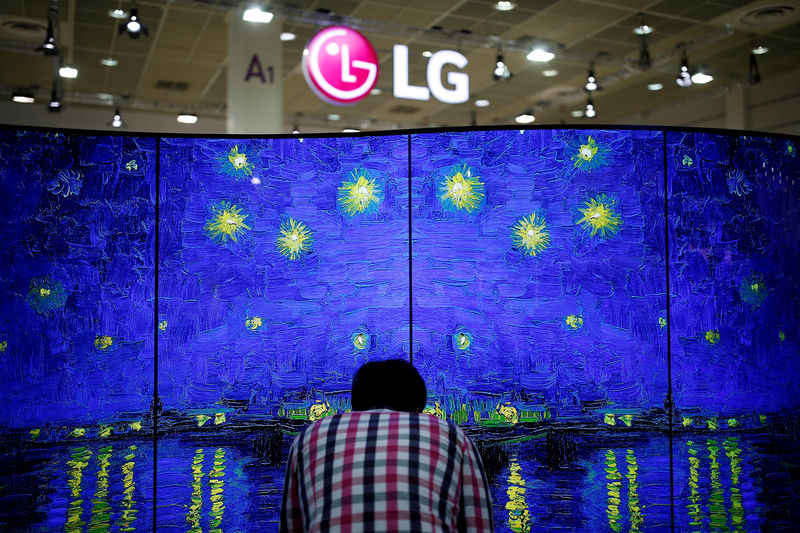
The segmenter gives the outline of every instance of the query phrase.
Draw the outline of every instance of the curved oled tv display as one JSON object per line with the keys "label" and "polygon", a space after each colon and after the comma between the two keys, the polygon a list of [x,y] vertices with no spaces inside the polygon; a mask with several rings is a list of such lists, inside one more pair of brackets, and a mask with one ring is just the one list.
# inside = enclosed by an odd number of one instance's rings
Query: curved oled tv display
{"label": "curved oled tv display", "polygon": [[800,453],[796,441],[800,399],[800,275],[796,265],[800,252],[800,162],[795,138],[738,133],[649,129],[478,129],[349,136],[200,138],[8,129],[0,131],[0,181],[3,191],[0,339],[0,438],[2,458],[0,525],[9,530],[126,531],[269,531],[277,528],[285,455],[294,433],[312,421],[349,410],[349,385],[356,368],[370,360],[400,357],[411,360],[427,382],[429,413],[464,425],[481,451],[492,490],[497,531],[790,530],[797,521]]}

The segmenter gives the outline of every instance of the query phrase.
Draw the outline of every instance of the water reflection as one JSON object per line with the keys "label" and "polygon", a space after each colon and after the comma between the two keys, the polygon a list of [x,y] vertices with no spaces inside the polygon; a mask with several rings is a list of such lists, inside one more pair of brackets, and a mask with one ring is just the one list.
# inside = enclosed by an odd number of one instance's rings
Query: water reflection
{"label": "water reflection", "polygon": [[[576,460],[555,467],[547,464],[548,448],[544,439],[507,443],[507,461],[492,483],[498,531],[528,532],[553,530],[618,531],[668,530],[670,522],[668,438],[642,436],[610,446],[607,438],[583,441],[576,435]],[[96,441],[81,445],[42,447],[0,454],[0,459],[18,470],[5,482],[7,501],[14,501],[0,511],[5,530],[66,531],[150,531],[151,449],[143,443]],[[797,480],[790,477],[787,454],[795,446],[786,440],[780,449],[773,437],[737,435],[716,432],[689,439],[682,437],[674,445],[675,518],[677,531],[743,531],[776,528],[773,516],[792,518],[791,495],[800,491]],[[158,530],[213,532],[277,529],[283,475],[282,466],[273,466],[253,456],[252,442],[238,441],[230,444],[218,441],[166,437],[160,445]],[[763,450],[777,450],[770,455]]]}
{"label": "water reflection", "polygon": [[508,524],[512,531],[516,533],[525,533],[531,531],[531,525],[530,512],[525,498],[526,492],[526,483],[521,474],[521,467],[516,456],[510,457],[509,477],[506,479],[509,484],[507,489],[508,501],[505,506],[508,511]]}
{"label": "water reflection", "polygon": [[112,446],[105,446],[99,450],[97,456],[98,470],[96,480],[96,486],[94,496],[92,500],[91,519],[88,530],[94,532],[100,533],[109,531],[111,516],[111,508],[108,501],[109,474],[108,469],[110,464],[109,459],[112,454]]}
{"label": "water reflection", "polygon": [[614,451],[609,449],[605,453],[605,458],[607,485],[608,503],[606,512],[608,519],[609,527],[614,531],[621,531],[621,516],[619,511],[621,484],[621,476],[618,470],[616,460],[616,455]]}
{"label": "water reflection", "polygon": [[123,486],[122,511],[120,519],[120,531],[136,531],[132,524],[136,521],[138,512],[134,498],[135,483],[134,480],[135,452],[138,446],[132,445],[127,449],[131,452],[124,457],[125,461],[122,466]]}
{"label": "water reflection", "polygon": [[67,461],[68,473],[69,478],[67,483],[69,487],[71,497],[67,513],[67,522],[65,526],[66,533],[81,532],[85,523],[82,518],[83,512],[83,501],[81,497],[82,491],[83,470],[86,468],[92,455],[91,451],[84,447],[72,448],[71,455],[71,459]]}
{"label": "water reflection", "polygon": [[195,453],[191,466],[192,478],[191,486],[192,490],[190,507],[186,519],[190,526],[190,533],[201,533],[200,517],[202,508],[203,498],[202,489],[203,491],[202,479],[204,476],[203,470],[204,454],[202,448],[198,448]]}
{"label": "water reflection", "polygon": [[689,525],[696,527],[702,527],[704,519],[700,504],[701,498],[699,490],[699,478],[700,460],[698,456],[698,451],[691,439],[687,444],[689,456],[689,479],[688,483],[690,491],[689,502],[687,508],[690,520]]}
{"label": "water reflection", "polygon": [[225,507],[223,497],[223,491],[224,483],[223,478],[225,474],[225,452],[222,448],[218,448],[215,453],[213,467],[212,471],[209,474],[209,483],[211,487],[211,499],[212,507],[210,513],[211,519],[210,528],[210,533],[223,533],[220,527],[222,520],[223,514]]}
{"label": "water reflection", "polygon": [[644,519],[639,503],[638,488],[638,465],[636,457],[632,449],[628,449],[626,455],[626,461],[628,465],[628,471],[626,476],[628,480],[628,508],[630,519],[630,532],[639,532]]}
{"label": "water reflection", "polygon": [[745,522],[743,500],[741,489],[739,485],[739,478],[741,474],[741,451],[737,437],[727,437],[724,443],[726,454],[730,461],[731,477],[730,499],[731,501],[731,522],[734,532],[739,532],[744,531]]}

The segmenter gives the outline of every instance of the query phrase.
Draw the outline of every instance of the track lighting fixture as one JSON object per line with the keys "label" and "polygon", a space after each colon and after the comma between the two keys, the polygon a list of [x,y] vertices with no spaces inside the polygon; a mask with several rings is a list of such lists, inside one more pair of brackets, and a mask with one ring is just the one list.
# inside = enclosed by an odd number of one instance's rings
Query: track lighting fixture
{"label": "track lighting fixture", "polygon": [[535,121],[535,117],[532,109],[530,109],[525,111],[516,117],[515,118],[515,122],[522,124],[529,124]]}
{"label": "track lighting fixture", "polygon": [[652,33],[655,29],[645,23],[644,19],[642,19],[640,25],[633,29],[635,34],[640,35],[646,35]]}
{"label": "track lighting fixture", "polygon": [[180,123],[189,124],[195,124],[198,120],[198,115],[191,113],[179,113],[176,120]]}
{"label": "track lighting fixture", "polygon": [[593,64],[590,64],[587,76],[587,80],[584,86],[585,90],[590,92],[595,91],[598,89],[597,79],[594,72]]}
{"label": "track lighting fixture", "polygon": [[12,95],[12,101],[19,103],[35,103],[35,97],[31,91],[15,91]]}
{"label": "track lighting fixture", "polygon": [[509,79],[513,75],[507,65],[504,61],[502,53],[498,53],[495,67],[493,71],[493,78],[495,81],[503,79]]}
{"label": "track lighting fixture", "polygon": [[75,67],[70,65],[66,65],[59,68],[59,76],[63,78],[73,79],[77,78],[78,74],[78,69]]}
{"label": "track lighting fixture", "polygon": [[689,66],[688,57],[685,50],[682,55],[681,66],[679,71],[676,77],[676,84],[681,87],[688,87],[692,85],[692,78],[689,70]]}
{"label": "track lighting fixture", "polygon": [[547,62],[551,60],[555,57],[555,54],[541,48],[535,48],[525,56],[527,59],[534,62]]}
{"label": "track lighting fixture", "polygon": [[691,81],[696,84],[704,84],[713,81],[714,77],[710,74],[701,70],[696,71],[691,77]]}
{"label": "track lighting fixture", "polygon": [[245,10],[242,15],[242,20],[250,22],[254,22],[258,23],[267,24],[271,22],[275,15],[272,12],[265,10],[260,7],[256,6],[257,7],[252,7]]}
{"label": "track lighting fixture", "polygon": [[58,92],[56,84],[54,84],[51,94],[51,99],[48,105],[48,111],[53,113],[61,111],[61,102],[58,96]]}
{"label": "track lighting fixture", "polygon": [[117,107],[114,112],[114,114],[112,120],[109,124],[111,126],[115,128],[119,128],[123,127],[124,124],[122,120],[119,107]]}
{"label": "track lighting fixture", "polygon": [[58,55],[59,51],[55,38],[55,29],[58,19],[58,0],[51,0],[49,5],[47,17],[48,21],[45,38],[41,45],[34,50],[37,52],[42,52],[47,56],[53,56]]}
{"label": "track lighting fixture", "polygon": [[587,101],[584,113],[584,116],[588,118],[593,118],[595,117],[597,113],[593,103],[593,101],[591,97],[589,97]]}
{"label": "track lighting fixture", "polygon": [[131,8],[130,14],[127,20],[119,25],[118,32],[120,34],[127,32],[130,38],[137,39],[141,34],[148,35],[148,30],[146,26],[142,24],[138,14],[138,10],[137,3],[134,1]]}

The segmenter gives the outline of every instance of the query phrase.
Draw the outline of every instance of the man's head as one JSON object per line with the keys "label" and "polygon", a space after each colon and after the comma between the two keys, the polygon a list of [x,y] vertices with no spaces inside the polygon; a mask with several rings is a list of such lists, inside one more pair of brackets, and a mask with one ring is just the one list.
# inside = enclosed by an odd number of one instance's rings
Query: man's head
{"label": "man's head", "polygon": [[363,411],[371,409],[386,408],[398,411],[413,412],[423,412],[427,399],[427,390],[423,380],[415,368],[407,361],[400,359],[391,359],[366,363],[357,372],[353,380],[351,401],[353,411]]}

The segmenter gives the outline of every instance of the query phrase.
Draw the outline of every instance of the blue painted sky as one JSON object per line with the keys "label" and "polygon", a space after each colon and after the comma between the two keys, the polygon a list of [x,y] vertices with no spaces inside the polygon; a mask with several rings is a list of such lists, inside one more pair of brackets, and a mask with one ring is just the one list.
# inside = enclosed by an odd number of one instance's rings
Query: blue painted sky
{"label": "blue painted sky", "polygon": [[[221,400],[246,400],[269,413],[284,399],[321,396],[348,389],[353,371],[366,360],[413,355],[434,397],[492,394],[543,399],[565,407],[584,400],[607,399],[620,405],[644,408],[662,406],[667,388],[664,165],[667,161],[673,386],[678,408],[714,411],[773,410],[798,407],[798,201],[796,146],[785,139],[669,132],[658,131],[526,130],[417,134],[409,136],[297,139],[213,139],[165,138],[160,140],[160,242],[155,242],[156,138],[0,131],[0,158],[2,255],[0,329],[3,425],[105,421],[148,410],[154,383],[155,248],[159,248],[159,392],[166,409],[210,408]],[[548,234],[533,254],[514,233],[522,227]],[[612,223],[592,234],[598,204]],[[465,186],[474,192],[473,202],[458,203]],[[409,346],[409,306],[413,312],[414,349]],[[408,272],[409,235],[413,249],[413,284]]]}

